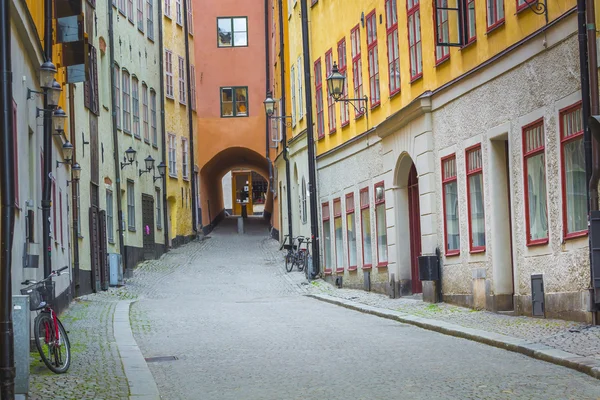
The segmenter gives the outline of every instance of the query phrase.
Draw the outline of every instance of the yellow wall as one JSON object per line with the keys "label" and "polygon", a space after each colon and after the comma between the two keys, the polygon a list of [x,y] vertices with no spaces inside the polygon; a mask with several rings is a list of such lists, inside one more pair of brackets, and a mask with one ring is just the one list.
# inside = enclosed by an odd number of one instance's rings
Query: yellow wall
{"label": "yellow wall", "polygon": [[[384,121],[388,116],[400,110],[424,92],[434,90],[460,76],[544,26],[545,18],[527,9],[516,13],[516,0],[505,0],[505,23],[494,30],[487,32],[486,0],[475,0],[477,41],[464,48],[450,47],[450,59],[435,66],[435,55],[433,1],[421,0],[420,11],[423,66],[423,77],[410,83],[410,68],[406,1],[397,0],[399,51],[401,78],[401,91],[390,99],[388,83],[389,79],[387,50],[385,0],[321,0],[310,9],[311,69],[316,58],[321,58],[324,96],[323,101],[325,128],[325,137],[317,142],[317,153],[321,154],[341,144]],[[340,130],[339,105],[336,105],[337,131],[329,136],[327,126],[327,109],[325,65],[325,53],[333,47],[333,59],[337,62],[337,43],[345,36],[348,68],[347,76],[349,96],[354,98],[350,32],[353,27],[361,23],[361,14],[368,15],[374,8],[376,12],[381,105],[368,110],[368,122],[364,117],[354,122],[354,110],[350,106],[350,125]],[[363,92],[370,97],[366,29],[366,24],[360,27],[363,87]],[[548,0],[549,18],[550,22],[576,6],[576,0]],[[302,40],[294,25],[290,23],[289,41]],[[314,68],[311,72],[314,103]],[[300,23],[300,18],[293,18],[296,23]],[[456,27],[450,25],[451,34]],[[317,134],[315,124],[315,139]]]}
{"label": "yellow wall", "polygon": [[[184,28],[175,22],[176,3],[172,0],[171,7],[172,18],[162,16],[163,26],[164,49],[172,51],[174,99],[165,97],[165,125],[167,134],[175,134],[177,138],[176,148],[177,152],[177,177],[171,177],[168,168],[165,179],[167,180],[167,194],[169,206],[170,231],[168,236],[172,239],[178,236],[188,236],[193,234],[192,219],[192,210],[191,181],[194,175],[191,160],[191,148],[188,119],[188,108],[190,104],[183,105],[179,101],[179,71],[178,56],[185,58],[185,37]],[[183,151],[181,138],[186,138],[188,142],[188,178],[184,180],[182,165]],[[189,35],[189,49],[191,65],[194,65],[194,54],[193,35]],[[169,165],[168,154],[168,135],[165,143],[167,156],[164,161],[167,166]],[[193,123],[194,133],[196,130],[196,114],[194,110]],[[182,203],[182,189],[183,188],[184,198]],[[188,84],[186,75],[186,84]]]}
{"label": "yellow wall", "polygon": [[[298,57],[301,57],[303,53],[302,38],[302,27],[300,14],[301,12],[300,0],[291,0],[292,5],[291,14],[288,8],[288,0],[283,0],[284,33],[286,64],[286,79],[287,115],[291,115],[292,109],[291,98],[292,100],[290,76],[291,78],[291,67],[293,64],[296,72],[295,92],[296,90],[296,124],[291,129],[288,129],[288,140],[296,136],[306,129],[306,109],[304,100],[304,85],[301,99],[298,94],[297,75],[298,77]],[[304,112],[302,116],[298,114],[298,103],[302,100]],[[304,75],[304,69],[303,67],[304,61],[302,57],[302,72]],[[278,25],[278,15],[276,19],[277,27]],[[279,80],[278,74],[275,78]]]}

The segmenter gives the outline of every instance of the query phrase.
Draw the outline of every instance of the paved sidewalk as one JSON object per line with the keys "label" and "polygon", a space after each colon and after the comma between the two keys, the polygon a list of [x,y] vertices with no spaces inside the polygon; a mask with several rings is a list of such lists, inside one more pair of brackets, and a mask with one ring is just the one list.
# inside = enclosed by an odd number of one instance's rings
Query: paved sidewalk
{"label": "paved sidewalk", "polygon": [[322,280],[317,280],[308,285],[302,285],[312,297],[361,311],[417,325],[425,328],[490,344],[577,369],[600,379],[600,326],[593,326],[574,322],[552,319],[540,319],[522,316],[510,316],[460,307],[444,303],[432,304],[413,298],[405,298],[393,299],[381,294],[350,289],[338,289]]}

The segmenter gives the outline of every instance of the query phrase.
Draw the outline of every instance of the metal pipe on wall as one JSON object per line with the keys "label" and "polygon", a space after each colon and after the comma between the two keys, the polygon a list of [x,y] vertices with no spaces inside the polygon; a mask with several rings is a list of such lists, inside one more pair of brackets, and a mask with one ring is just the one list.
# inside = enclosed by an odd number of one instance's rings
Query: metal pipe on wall
{"label": "metal pipe on wall", "polygon": [[[266,88],[265,92],[268,93],[271,87],[270,82],[271,78],[270,73],[269,40],[269,0],[264,0],[265,28],[265,59],[266,81]],[[272,162],[270,158],[269,135],[270,130],[269,127],[269,120],[267,117],[265,125],[265,146],[266,158],[268,163],[269,181],[269,185],[271,193],[275,192],[274,191],[273,182],[273,167]],[[251,192],[249,195],[252,196]]]}
{"label": "metal pipe on wall", "polygon": [[[78,202],[79,182],[74,180],[72,175],[71,178],[72,203],[73,233],[72,239],[73,253],[73,292],[75,294],[80,285],[79,277],[80,275],[79,248],[78,229],[80,216],[78,214],[80,210],[77,206]],[[77,141],[75,133],[75,113],[74,84],[69,84],[69,118],[71,137],[71,143],[75,149],[77,147]],[[76,151],[73,151],[72,160],[72,165],[76,165],[77,161]],[[73,173],[73,169],[71,167],[71,174]]]}
{"label": "metal pipe on wall", "polygon": [[[158,24],[159,34],[159,51],[160,55],[159,59],[160,79],[160,89],[157,94],[160,98],[160,108],[161,126],[162,140],[161,138],[162,149],[161,154],[163,162],[167,160],[166,149],[166,137],[165,114],[165,100],[163,91],[165,86],[164,81],[164,55],[163,34],[162,23]],[[165,247],[165,252],[168,248],[169,238],[168,202],[167,189],[167,178],[166,173],[162,180],[163,206],[163,224]],[[162,10],[162,1],[157,1],[157,20],[162,22],[163,15]]]}

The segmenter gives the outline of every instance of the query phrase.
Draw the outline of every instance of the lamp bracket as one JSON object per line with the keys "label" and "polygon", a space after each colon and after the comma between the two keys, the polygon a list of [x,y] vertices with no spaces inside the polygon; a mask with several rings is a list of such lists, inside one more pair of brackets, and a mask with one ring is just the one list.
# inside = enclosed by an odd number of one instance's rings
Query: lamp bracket
{"label": "lamp bracket", "polygon": [[157,176],[153,176],[153,182],[157,182],[156,181],[163,178],[163,176],[159,176],[161,175]]}
{"label": "lamp bracket", "polygon": [[[368,103],[368,96],[365,95],[364,98],[336,98],[334,97],[335,102],[341,102],[348,103],[353,106],[354,110],[355,108],[356,113],[361,115],[366,112],[366,108]],[[360,106],[358,107],[353,103],[355,102],[364,102],[364,106]]]}
{"label": "lamp bracket", "polygon": [[548,23],[548,13],[547,0],[525,0],[524,2],[527,7],[528,8],[534,13],[537,15],[544,15],[546,19],[546,23]]}
{"label": "lamp bracket", "polygon": [[291,128],[292,126],[292,117],[290,116],[269,116],[270,119],[282,120],[282,122],[286,127]]}
{"label": "lamp bracket", "polygon": [[57,169],[60,165],[61,164],[65,164],[70,165],[72,161],[71,159],[65,159],[65,161],[56,161],[56,167]]}
{"label": "lamp bracket", "polygon": [[27,88],[27,100],[33,99],[36,94],[38,95],[43,94],[44,94],[44,92],[33,90],[29,88]]}

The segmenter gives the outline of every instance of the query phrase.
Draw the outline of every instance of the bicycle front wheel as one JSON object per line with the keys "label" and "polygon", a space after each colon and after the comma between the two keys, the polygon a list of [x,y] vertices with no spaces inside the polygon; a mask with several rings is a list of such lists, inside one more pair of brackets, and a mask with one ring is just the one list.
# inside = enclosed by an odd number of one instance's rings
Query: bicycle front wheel
{"label": "bicycle front wheel", "polygon": [[34,329],[34,335],[36,346],[41,357],[46,366],[52,371],[57,374],[64,373],[68,370],[71,361],[70,344],[67,334],[61,322],[57,318],[58,326],[58,337],[57,337],[54,323],[50,314],[46,312],[42,312],[35,320]]}
{"label": "bicycle front wheel", "polygon": [[285,257],[285,264],[286,270],[287,272],[291,272],[293,268],[294,264],[292,255],[289,252]]}
{"label": "bicycle front wheel", "polygon": [[303,271],[304,268],[306,264],[306,253],[305,255],[303,251],[302,253],[300,253],[298,258],[297,265],[298,271]]}

